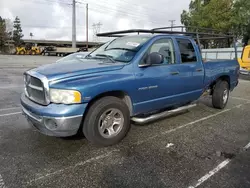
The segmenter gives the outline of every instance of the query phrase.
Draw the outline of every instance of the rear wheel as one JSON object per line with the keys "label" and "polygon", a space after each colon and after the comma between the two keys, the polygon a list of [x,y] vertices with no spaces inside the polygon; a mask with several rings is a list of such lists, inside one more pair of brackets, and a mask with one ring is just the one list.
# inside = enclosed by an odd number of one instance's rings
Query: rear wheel
{"label": "rear wheel", "polygon": [[121,141],[126,135],[130,128],[130,115],[129,110],[127,106],[121,99],[114,97],[105,97],[98,100],[91,106],[85,118],[83,128],[83,132],[86,138],[91,142],[98,145],[107,146],[115,144]]}
{"label": "rear wheel", "polygon": [[212,103],[215,109],[216,108],[221,109],[225,108],[225,107],[227,104],[229,96],[229,86],[227,81],[225,81],[221,80],[217,82],[214,89],[212,97]]}
{"label": "rear wheel", "polygon": [[25,53],[24,49],[23,51],[22,49],[19,53],[20,55],[24,55]]}

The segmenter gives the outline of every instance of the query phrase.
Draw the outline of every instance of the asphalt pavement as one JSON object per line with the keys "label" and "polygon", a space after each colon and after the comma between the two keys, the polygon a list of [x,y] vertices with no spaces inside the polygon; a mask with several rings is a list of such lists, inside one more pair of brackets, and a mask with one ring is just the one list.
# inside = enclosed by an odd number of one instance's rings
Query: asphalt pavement
{"label": "asphalt pavement", "polygon": [[231,94],[227,107],[223,110],[218,110],[211,107],[211,101],[209,97],[200,99],[197,106],[187,112],[142,126],[133,125],[127,137],[120,143],[114,146],[106,147],[98,147],[91,144],[83,137],[60,138],[50,137],[43,135],[31,127],[21,113],[20,98],[23,88],[23,80],[22,75],[25,70],[44,64],[55,62],[59,58],[55,57],[31,56],[0,56],[0,184],[0,188],[41,187],[75,187],[87,188],[98,187],[106,188],[115,187],[146,187],[193,188],[197,187],[214,188],[250,188],[250,82],[248,77],[241,77],[239,85]]}

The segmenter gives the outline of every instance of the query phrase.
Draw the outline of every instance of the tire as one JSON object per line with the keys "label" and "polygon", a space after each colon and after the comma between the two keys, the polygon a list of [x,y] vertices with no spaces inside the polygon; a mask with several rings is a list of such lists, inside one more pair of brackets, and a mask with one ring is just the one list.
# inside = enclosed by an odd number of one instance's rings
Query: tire
{"label": "tire", "polygon": [[229,96],[229,86],[227,81],[219,80],[215,85],[212,97],[212,103],[214,108],[220,109],[224,109],[227,104]]}
{"label": "tire", "polygon": [[[120,99],[116,97],[109,96],[100,99],[94,102],[90,107],[88,111],[84,120],[83,127],[83,132],[85,136],[88,140],[94,144],[104,146],[108,146],[113,145],[121,141],[125,137],[128,132],[130,128],[130,113],[127,105]],[[120,119],[121,123],[116,125],[113,121],[115,116],[118,116],[115,118]],[[112,128],[114,130],[113,135],[110,130],[109,124]],[[101,127],[108,127],[106,128],[101,129]],[[112,110],[109,112],[110,108]],[[112,111],[113,113],[115,115],[112,115]],[[111,117],[109,120],[109,116]],[[106,120],[106,125],[105,123]]]}
{"label": "tire", "polygon": [[25,53],[24,49],[23,51],[22,49],[19,53],[20,55],[24,55]]}

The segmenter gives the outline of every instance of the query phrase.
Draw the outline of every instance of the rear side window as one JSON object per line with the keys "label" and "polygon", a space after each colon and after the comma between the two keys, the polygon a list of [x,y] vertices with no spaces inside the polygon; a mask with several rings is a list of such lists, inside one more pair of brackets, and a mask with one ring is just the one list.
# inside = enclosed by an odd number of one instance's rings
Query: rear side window
{"label": "rear side window", "polygon": [[195,51],[193,45],[190,40],[186,39],[177,39],[177,40],[179,47],[180,50],[182,63],[198,62],[197,61],[197,59]]}

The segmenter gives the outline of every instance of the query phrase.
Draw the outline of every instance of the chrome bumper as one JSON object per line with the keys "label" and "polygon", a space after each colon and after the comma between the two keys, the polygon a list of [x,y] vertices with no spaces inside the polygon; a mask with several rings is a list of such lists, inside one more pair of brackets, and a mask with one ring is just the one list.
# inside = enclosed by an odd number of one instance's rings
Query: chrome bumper
{"label": "chrome bumper", "polygon": [[35,127],[40,132],[46,135],[52,136],[63,137],[71,136],[76,134],[81,124],[82,119],[82,115],[77,116],[61,117],[54,117],[40,116],[33,113],[22,107],[23,114],[25,115],[29,123]]}
{"label": "chrome bumper", "polygon": [[240,72],[239,70],[240,74],[246,75],[250,75],[250,71],[246,69],[240,68]]}

